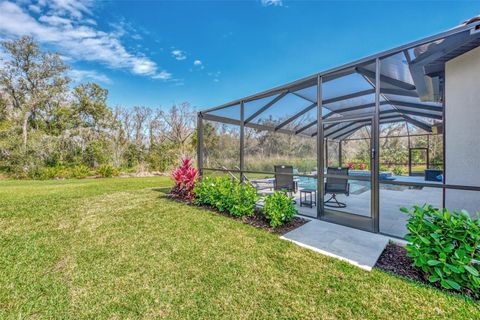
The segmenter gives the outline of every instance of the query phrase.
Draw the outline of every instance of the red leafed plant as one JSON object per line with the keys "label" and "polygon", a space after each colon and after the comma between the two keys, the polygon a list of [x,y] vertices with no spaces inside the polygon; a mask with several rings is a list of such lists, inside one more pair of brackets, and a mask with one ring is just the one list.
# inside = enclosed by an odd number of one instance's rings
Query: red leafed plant
{"label": "red leafed plant", "polygon": [[175,181],[175,185],[171,191],[172,194],[180,198],[191,201],[194,197],[193,189],[194,189],[196,179],[198,175],[198,170],[191,165],[191,159],[186,158],[182,160],[180,167],[175,168],[172,173],[172,177]]}
{"label": "red leafed plant", "polygon": [[361,170],[365,170],[366,168],[366,164],[364,163],[360,163],[360,168]]}
{"label": "red leafed plant", "polygon": [[355,168],[355,164],[352,162],[348,162],[347,165],[349,169],[354,170]]}

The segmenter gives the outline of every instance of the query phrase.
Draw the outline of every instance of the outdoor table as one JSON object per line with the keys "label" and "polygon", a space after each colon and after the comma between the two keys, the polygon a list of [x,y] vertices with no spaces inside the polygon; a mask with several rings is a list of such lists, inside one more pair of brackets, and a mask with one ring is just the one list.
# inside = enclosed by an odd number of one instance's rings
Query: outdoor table
{"label": "outdoor table", "polygon": [[[301,207],[304,206],[308,207],[313,208],[314,205],[316,205],[316,190],[314,189],[310,189],[306,188],[300,190],[300,205]],[[309,196],[307,199],[307,195]]]}

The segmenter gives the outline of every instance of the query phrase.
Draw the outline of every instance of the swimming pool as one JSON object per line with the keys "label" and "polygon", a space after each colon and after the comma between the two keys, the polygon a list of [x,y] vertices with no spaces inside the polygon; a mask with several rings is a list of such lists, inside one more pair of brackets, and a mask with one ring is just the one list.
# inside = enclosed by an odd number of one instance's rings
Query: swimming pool
{"label": "swimming pool", "polygon": [[[371,185],[370,181],[358,180],[349,180],[350,188],[350,193],[354,194],[358,194],[362,193],[371,189]],[[306,188],[307,189],[317,189],[317,179],[309,177],[297,177],[298,185],[300,189]],[[364,170],[349,170],[349,176],[358,176],[367,177],[371,176],[371,172]],[[391,172],[380,172],[379,174],[380,180],[395,180],[395,178]]]}
{"label": "swimming pool", "polygon": [[[359,194],[367,191],[370,190],[370,181],[350,180],[349,179],[350,189],[350,193],[355,194]],[[299,189],[317,189],[317,180],[316,178],[306,177],[297,177],[297,178]]]}

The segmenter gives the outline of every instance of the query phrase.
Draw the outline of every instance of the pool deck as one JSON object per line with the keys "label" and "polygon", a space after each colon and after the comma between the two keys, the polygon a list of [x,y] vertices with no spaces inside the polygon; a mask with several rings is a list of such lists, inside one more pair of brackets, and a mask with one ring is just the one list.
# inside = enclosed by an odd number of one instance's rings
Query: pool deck
{"label": "pool deck", "polygon": [[[317,206],[310,207],[300,206],[300,191],[293,195],[296,201],[296,206],[299,214],[311,221],[302,226],[285,234],[281,238],[319,253],[342,260],[368,271],[372,269],[389,241],[393,241],[403,244],[405,242],[397,238],[403,238],[407,231],[406,227],[407,215],[400,211],[401,207],[410,207],[415,204],[421,205],[427,203],[440,207],[442,203],[442,189],[429,187],[413,187],[388,184],[380,182],[380,213],[379,222],[381,235],[317,219]],[[348,195],[337,195],[338,200],[346,204],[346,208],[338,209],[329,208],[329,210],[338,211],[349,214],[367,217],[371,217],[371,188],[362,181],[358,181],[357,185],[352,188],[352,184],[356,184],[356,180],[349,180],[352,192]],[[397,176],[395,181],[424,183],[424,178],[420,176]],[[272,193],[273,189],[266,189],[258,191],[262,194]],[[264,179],[266,186],[273,179]],[[299,190],[310,187],[300,185]]]}
{"label": "pool deck", "polygon": [[[380,216],[379,221],[381,233],[388,234],[402,239],[407,232],[406,226],[407,216],[399,210],[402,206],[408,208],[416,204],[421,205],[428,203],[438,207],[442,207],[442,189],[429,187],[417,188],[384,184],[380,180]],[[347,204],[347,208],[337,209],[328,208],[331,210],[343,212],[367,217],[371,217],[371,192],[368,188],[362,192],[362,189],[355,193],[351,193],[348,197],[344,195],[337,195],[338,200]],[[294,194],[299,215],[315,218],[317,215],[317,207],[310,208],[304,206],[300,208],[300,191]],[[423,177],[415,176],[403,176],[395,178],[396,181],[410,182],[424,182]],[[262,190],[258,193],[265,194],[273,192],[272,190]],[[352,179],[351,184],[355,182]]]}

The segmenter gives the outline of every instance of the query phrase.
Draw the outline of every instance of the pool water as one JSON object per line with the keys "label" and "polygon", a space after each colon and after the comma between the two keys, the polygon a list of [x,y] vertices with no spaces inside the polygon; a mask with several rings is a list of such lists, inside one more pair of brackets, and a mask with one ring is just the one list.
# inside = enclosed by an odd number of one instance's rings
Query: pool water
{"label": "pool water", "polygon": [[[350,188],[350,194],[360,194],[367,191],[370,191],[371,187],[370,186],[370,181],[354,180],[349,180]],[[317,189],[317,179],[309,177],[297,177],[299,189]],[[406,187],[394,185],[380,184],[380,189],[386,189],[399,191],[403,191]]]}
{"label": "pool water", "polygon": [[[355,194],[359,194],[364,192],[370,190],[370,181],[349,180],[350,186],[350,193]],[[317,180],[316,178],[304,177],[298,177],[298,185],[300,189],[317,189]]]}

